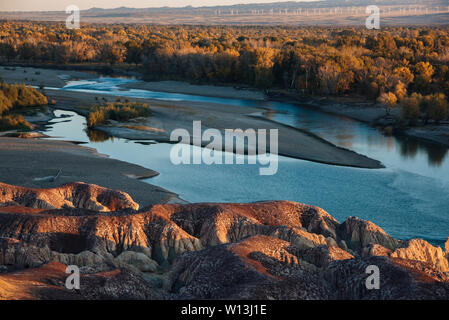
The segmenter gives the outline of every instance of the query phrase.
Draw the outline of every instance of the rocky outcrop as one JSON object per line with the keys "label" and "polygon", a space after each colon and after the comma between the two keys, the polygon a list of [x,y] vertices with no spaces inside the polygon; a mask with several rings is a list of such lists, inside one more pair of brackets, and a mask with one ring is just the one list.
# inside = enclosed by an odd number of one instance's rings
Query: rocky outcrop
{"label": "rocky outcrop", "polygon": [[67,290],[65,287],[65,282],[68,275],[66,272],[66,265],[56,262],[52,262],[37,268],[27,269],[20,272],[0,274],[0,300],[6,299],[11,300],[24,299],[28,300],[39,299],[93,300],[96,299],[106,300],[123,299],[150,299],[155,300],[168,299],[169,295],[165,292],[152,286],[145,281],[143,277],[125,268],[115,269],[106,272],[90,273],[91,274],[83,273],[80,280],[80,290]]}
{"label": "rocky outcrop", "polygon": [[51,250],[46,246],[40,247],[14,239],[6,238],[0,238],[0,265],[9,266],[15,269],[20,269],[24,268],[37,267],[48,262],[53,261],[59,262],[67,265],[90,266],[105,262],[108,257],[98,255],[90,251],[86,250],[76,254],[61,253]]}
{"label": "rocky outcrop", "polygon": [[98,211],[113,211],[127,209],[132,209],[137,210],[140,206],[133,201],[129,195],[120,191],[112,190],[95,185],[78,182],[63,185],[57,188],[48,189],[26,188],[0,183],[0,205],[5,206],[18,205],[32,208],[53,209],[59,209],[64,207],[75,208],[80,208]]}
{"label": "rocky outcrop", "polygon": [[177,261],[170,274],[172,284],[171,289],[179,299],[316,299],[329,298],[329,293],[322,285],[319,277],[305,270],[298,265],[298,258],[288,252],[289,243],[275,238],[264,236],[259,236],[243,240],[237,243],[220,245],[196,252],[192,252],[182,255]]}
{"label": "rocky outcrop", "polygon": [[421,239],[413,239],[406,242],[399,248],[390,254],[390,256],[396,258],[400,258],[408,260],[425,262],[430,265],[437,270],[443,272],[449,272],[449,264],[447,259],[443,251],[440,247],[436,247]]}
{"label": "rocky outcrop", "polygon": [[143,272],[154,272],[158,269],[158,263],[151,259],[143,253],[130,251],[124,251],[117,257],[115,259],[117,263],[131,265]]}
{"label": "rocky outcrop", "polygon": [[364,248],[372,244],[378,244],[388,249],[393,250],[399,246],[401,242],[393,238],[387,234],[379,227],[372,222],[363,220],[356,217],[349,217],[338,227],[339,235],[342,239],[346,240],[346,244],[352,249],[359,250]]}
{"label": "rocky outcrop", "polygon": [[[398,300],[411,299],[415,300],[424,299],[449,299],[449,279],[446,275],[431,268],[431,266],[421,262],[385,257],[363,257],[365,258],[351,259],[332,262],[324,272],[323,277],[328,285],[329,290],[334,293],[333,299],[346,299],[387,300]],[[365,283],[368,276],[366,272],[368,266],[375,266],[379,268],[380,279],[379,289],[368,289]]]}
{"label": "rocky outcrop", "polygon": [[[398,241],[371,222],[351,216],[341,224],[321,208],[288,201],[277,201],[242,204],[221,204],[213,203],[156,205],[139,210],[128,194],[81,183],[74,183],[51,189],[28,189],[1,184],[0,201],[0,297],[11,298],[2,288],[14,288],[18,298],[127,298],[156,299],[160,298],[197,299],[376,299],[449,298],[447,252],[422,240]],[[65,265],[77,265],[85,278],[97,286],[89,284],[78,293],[66,291],[61,279],[65,274],[61,273]],[[371,265],[378,266],[381,274],[381,290],[369,290],[364,283],[367,277],[366,268]],[[32,290],[33,283],[40,284]],[[121,288],[120,281],[126,282]]]}
{"label": "rocky outcrop", "polygon": [[354,256],[348,252],[341,249],[341,248],[333,246],[322,245],[304,250],[299,251],[297,254],[303,259],[316,267],[321,268],[325,268],[333,261],[352,259],[354,259]]}
{"label": "rocky outcrop", "polygon": [[365,256],[389,256],[393,251],[382,246],[378,244],[373,243],[363,249],[363,251],[362,255]]}
{"label": "rocky outcrop", "polygon": [[445,242],[444,248],[445,252],[445,256],[448,261],[449,261],[449,237],[448,237]]}

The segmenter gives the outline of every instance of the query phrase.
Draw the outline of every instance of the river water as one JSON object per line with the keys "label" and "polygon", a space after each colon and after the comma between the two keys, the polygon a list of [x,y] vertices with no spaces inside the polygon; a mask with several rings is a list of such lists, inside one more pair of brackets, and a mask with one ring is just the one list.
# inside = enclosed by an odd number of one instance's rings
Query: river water
{"label": "river water", "polygon": [[[286,103],[218,98],[120,88],[118,85],[137,80],[117,78],[100,78],[95,80],[70,82],[63,90],[117,95],[133,98],[147,98],[176,101],[209,102],[250,107],[262,107],[268,109],[265,115],[272,120],[308,130],[333,143],[381,161],[387,168],[374,170],[333,166],[283,157],[279,157],[279,169],[275,176],[260,176],[258,165],[173,165],[169,158],[171,145],[160,143],[145,145],[133,140],[113,138],[100,142],[91,141],[87,133],[85,118],[73,112],[57,110],[55,118],[45,132],[55,139],[78,141],[116,159],[133,163],[158,171],[160,175],[145,181],[179,194],[181,198],[191,202],[247,202],[265,200],[290,200],[320,206],[341,222],[348,216],[356,216],[373,221],[391,235],[401,239],[419,237],[441,246],[449,234],[449,162],[448,149],[434,144],[421,142],[411,138],[386,136],[365,124],[343,117],[325,113],[306,107]],[[191,147],[193,152],[201,152],[201,148]],[[64,114],[71,117],[59,117]]]}

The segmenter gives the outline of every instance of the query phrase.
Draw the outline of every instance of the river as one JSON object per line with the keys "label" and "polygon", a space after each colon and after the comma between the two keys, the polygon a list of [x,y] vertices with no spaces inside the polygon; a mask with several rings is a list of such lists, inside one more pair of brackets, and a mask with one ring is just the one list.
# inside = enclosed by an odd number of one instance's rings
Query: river
{"label": "river", "polygon": [[[249,165],[173,165],[169,158],[171,145],[160,143],[144,145],[136,141],[114,138],[101,142],[90,141],[86,131],[85,118],[73,112],[59,110],[55,111],[56,118],[52,120],[45,133],[56,139],[79,141],[113,158],[137,164],[157,171],[161,174],[146,181],[179,194],[181,198],[191,202],[247,202],[265,200],[290,200],[320,206],[341,222],[348,216],[356,216],[372,221],[396,238],[405,239],[419,237],[441,246],[449,234],[449,162],[448,149],[434,144],[422,142],[411,138],[387,136],[363,123],[343,117],[326,113],[307,107],[278,102],[229,99],[123,88],[118,85],[138,80],[118,78],[100,78],[95,80],[70,82],[62,90],[116,95],[133,98],[147,98],[176,101],[209,102],[250,107],[262,107],[268,109],[265,115],[272,120],[308,130],[335,144],[381,161],[387,168],[377,170],[341,167],[282,157],[279,158],[279,169],[275,176],[260,176],[258,172],[259,166]],[[194,152],[200,152],[201,148],[193,147]],[[63,113],[71,117],[60,117]]]}

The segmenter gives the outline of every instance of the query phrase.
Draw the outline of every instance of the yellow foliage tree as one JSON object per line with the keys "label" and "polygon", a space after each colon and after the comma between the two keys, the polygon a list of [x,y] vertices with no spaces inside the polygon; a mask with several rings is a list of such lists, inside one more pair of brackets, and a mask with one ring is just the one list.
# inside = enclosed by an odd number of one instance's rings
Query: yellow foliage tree
{"label": "yellow foliage tree", "polygon": [[391,92],[386,92],[388,93],[382,93],[378,99],[379,102],[385,105],[386,109],[386,112],[389,116],[391,108],[394,108],[397,102],[397,98],[395,94]]}
{"label": "yellow foliage tree", "polygon": [[400,81],[396,84],[394,93],[399,101],[401,101],[403,97],[407,94],[407,89],[405,85],[405,84]]}

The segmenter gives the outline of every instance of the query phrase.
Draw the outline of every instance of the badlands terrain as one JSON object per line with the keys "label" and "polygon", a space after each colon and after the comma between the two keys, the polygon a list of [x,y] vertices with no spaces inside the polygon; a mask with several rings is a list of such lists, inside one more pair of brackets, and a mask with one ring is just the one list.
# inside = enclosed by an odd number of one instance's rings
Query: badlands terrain
{"label": "badlands terrain", "polygon": [[[280,201],[239,204],[202,203],[194,204],[158,204],[141,208],[127,193],[78,182],[47,189],[26,188],[0,183],[0,299],[320,299],[449,299],[449,284],[448,241],[445,251],[419,239],[404,241],[394,239],[373,223],[351,216],[341,223],[320,208],[293,202]],[[80,290],[68,290],[65,286],[67,264],[81,267]],[[371,264],[380,269],[380,289],[367,290],[365,283],[367,276],[366,269]]]}

